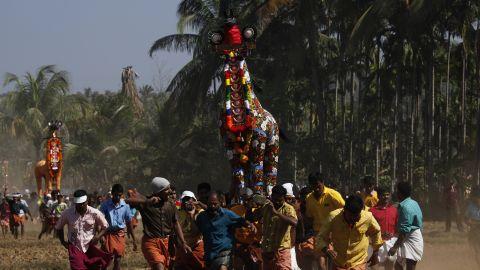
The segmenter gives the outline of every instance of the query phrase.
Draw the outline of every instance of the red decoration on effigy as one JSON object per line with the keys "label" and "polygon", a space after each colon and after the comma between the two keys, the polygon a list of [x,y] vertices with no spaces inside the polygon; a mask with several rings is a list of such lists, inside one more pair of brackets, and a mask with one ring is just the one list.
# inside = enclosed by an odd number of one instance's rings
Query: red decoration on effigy
{"label": "red decoration on effigy", "polygon": [[234,47],[237,46],[241,46],[243,41],[241,31],[237,24],[236,26],[236,24],[230,26],[228,25],[225,26],[225,40],[224,42],[229,45]]}
{"label": "red decoration on effigy", "polygon": [[54,136],[48,139],[47,144],[47,150],[46,148],[47,154],[47,161],[50,175],[53,177],[56,172],[60,169],[62,158],[62,144],[60,138],[59,138],[54,135]]}

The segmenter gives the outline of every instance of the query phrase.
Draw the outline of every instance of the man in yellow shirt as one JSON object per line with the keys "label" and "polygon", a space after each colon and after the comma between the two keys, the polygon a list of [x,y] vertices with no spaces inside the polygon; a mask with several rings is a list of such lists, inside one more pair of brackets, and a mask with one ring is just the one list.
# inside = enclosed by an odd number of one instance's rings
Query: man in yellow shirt
{"label": "man in yellow shirt", "polygon": [[[323,226],[331,212],[344,207],[345,203],[340,193],[333,189],[326,187],[324,183],[325,181],[324,176],[317,172],[309,175],[308,181],[310,188],[312,191],[308,196],[307,194],[306,203],[305,220],[306,226],[312,226],[316,236]],[[321,254],[318,262],[320,265],[320,269],[327,269],[327,264],[325,254]]]}
{"label": "man in yellow shirt", "polygon": [[379,200],[377,192],[374,190],[375,186],[375,179],[371,176],[368,175],[364,177],[362,181],[363,181],[364,190],[362,191],[361,196],[364,202],[364,205],[369,208],[364,210],[367,210],[376,206]]}
{"label": "man in yellow shirt", "polygon": [[[372,266],[378,263],[378,250],[383,243],[381,236],[381,230],[379,225],[371,213],[364,210],[364,205],[362,199],[357,195],[352,195],[347,198],[345,208],[336,210],[329,215],[327,222],[318,235],[316,243],[316,248],[321,250],[333,260],[333,270],[367,270],[367,265]],[[370,237],[373,253],[370,260],[367,262],[369,242]]]}
{"label": "man in yellow shirt", "polygon": [[287,191],[283,186],[279,185],[273,187],[271,196],[272,202],[267,203],[263,208],[263,236],[262,240],[263,260],[263,269],[276,270],[292,270],[291,262],[292,260],[290,250],[292,246],[290,230],[297,225],[297,218],[295,208],[285,202],[285,198]]}
{"label": "man in yellow shirt", "polygon": [[309,185],[312,191],[306,198],[306,216],[309,221],[313,223],[313,228],[316,234],[320,231],[330,212],[343,207],[345,203],[340,193],[332,189],[325,186],[324,181],[324,177],[320,173],[310,174],[308,181],[309,181]]}

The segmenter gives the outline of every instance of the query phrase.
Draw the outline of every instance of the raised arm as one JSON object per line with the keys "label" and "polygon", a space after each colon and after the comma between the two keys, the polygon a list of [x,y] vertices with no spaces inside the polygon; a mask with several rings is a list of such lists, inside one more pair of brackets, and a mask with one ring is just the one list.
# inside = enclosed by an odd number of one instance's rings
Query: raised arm
{"label": "raised arm", "polygon": [[156,197],[154,197],[148,198],[141,194],[135,190],[134,189],[133,194],[130,198],[125,199],[125,202],[128,204],[132,206],[138,206],[143,207],[154,204],[160,202],[160,198]]}
{"label": "raised arm", "polygon": [[295,211],[293,208],[287,208],[289,209],[287,213],[285,214],[280,213],[278,210],[277,211],[273,205],[274,204],[269,203],[266,207],[267,207],[267,210],[265,211],[270,211],[275,215],[279,217],[280,219],[281,220],[292,226],[296,227],[298,222]]}

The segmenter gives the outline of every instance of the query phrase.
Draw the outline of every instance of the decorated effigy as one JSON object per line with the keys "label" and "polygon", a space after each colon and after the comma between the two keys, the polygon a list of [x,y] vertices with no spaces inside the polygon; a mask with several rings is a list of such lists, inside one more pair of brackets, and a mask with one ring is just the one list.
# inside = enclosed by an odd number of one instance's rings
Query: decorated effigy
{"label": "decorated effigy", "polygon": [[[62,146],[62,142],[60,137],[58,137],[58,132],[62,126],[62,122],[56,120],[48,123],[49,137],[46,142],[45,149],[45,159],[38,161],[34,169],[37,185],[37,190],[38,194],[43,194],[43,190],[47,193],[51,192],[54,184],[56,190],[60,190],[61,184],[61,180],[63,163]],[[45,190],[42,189],[42,180],[45,179]]]}
{"label": "decorated effigy", "polygon": [[223,71],[224,79],[223,84],[225,93],[220,120],[220,127],[232,170],[232,191],[236,196],[240,188],[247,186],[266,193],[276,183],[279,147],[279,131],[277,123],[271,114],[263,107],[255,94],[251,76],[247,66],[246,59],[255,47],[256,31],[253,27],[241,27],[231,12],[223,26],[223,30],[210,33],[209,39],[212,46],[225,60]]}

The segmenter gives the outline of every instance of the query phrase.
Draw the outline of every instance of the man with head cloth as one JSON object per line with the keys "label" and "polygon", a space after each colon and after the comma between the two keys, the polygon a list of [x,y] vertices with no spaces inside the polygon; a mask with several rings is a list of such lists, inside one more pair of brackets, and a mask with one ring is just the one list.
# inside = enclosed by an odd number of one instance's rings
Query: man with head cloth
{"label": "man with head cloth", "polygon": [[170,198],[171,192],[170,183],[166,178],[156,177],[151,182],[152,195],[145,197],[134,190],[132,196],[125,201],[132,206],[138,209],[142,217],[144,231],[144,235],[142,239],[142,253],[152,269],[169,269],[171,262],[171,256],[169,252],[169,237],[174,234],[178,237],[179,247],[184,253],[191,253],[192,251],[184,239],[183,232],[179,223],[178,211],[175,205]]}
{"label": "man with head cloth", "polygon": [[[57,234],[62,245],[68,249],[70,264],[71,269],[106,269],[112,258],[111,254],[106,253],[97,248],[95,245],[106,232],[108,224],[103,214],[98,210],[87,205],[87,192],[84,190],[78,190],[74,192],[74,206],[64,211],[61,215],[55,227]],[[68,224],[68,240],[65,242],[63,227]],[[100,230],[97,234],[97,228]]]}

